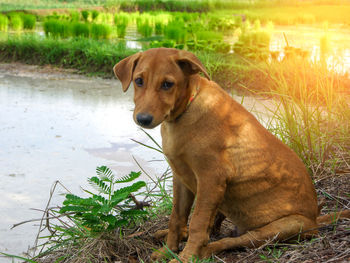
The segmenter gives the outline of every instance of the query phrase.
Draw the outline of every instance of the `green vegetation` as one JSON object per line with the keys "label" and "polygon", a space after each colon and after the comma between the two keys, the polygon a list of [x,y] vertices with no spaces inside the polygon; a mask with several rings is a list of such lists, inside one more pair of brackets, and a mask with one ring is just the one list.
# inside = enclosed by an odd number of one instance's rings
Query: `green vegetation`
{"label": "green vegetation", "polygon": [[117,13],[114,17],[114,22],[117,28],[117,34],[118,38],[125,38],[126,33],[126,29],[129,23],[129,16],[127,13],[119,12],[121,13]]}
{"label": "green vegetation", "polygon": [[[79,22],[73,22],[71,25],[72,32],[72,36],[75,37],[83,37],[88,38],[90,35],[90,27],[88,24]],[[101,30],[99,26],[98,30]],[[101,33],[101,31],[98,31],[98,33]]]}
{"label": "green vegetation", "polygon": [[147,38],[151,36],[153,31],[153,28],[151,19],[152,19],[150,15],[146,14],[142,15],[141,14],[138,18],[137,16],[137,23],[136,21],[137,27],[137,32],[141,34],[144,38]]}
{"label": "green vegetation", "polygon": [[233,49],[236,53],[248,58],[255,60],[259,60],[263,61],[267,60],[270,54],[269,45],[270,47],[270,39],[272,31],[271,29],[261,29],[260,21],[256,20],[252,29],[249,20],[242,24],[240,35],[238,41],[234,45]]}
{"label": "green vegetation", "polygon": [[141,174],[141,172],[131,172],[130,174],[119,179],[115,176],[112,170],[105,166],[101,166],[96,169],[97,176],[92,177],[88,179],[89,183],[98,191],[98,195],[85,189],[85,191],[90,197],[84,198],[71,194],[67,194],[62,206],[59,211],[60,214],[64,214],[69,213],[69,216],[75,223],[82,232],[89,232],[88,235],[97,235],[108,231],[112,231],[116,229],[130,224],[132,220],[136,220],[145,216],[148,212],[138,209],[130,208],[129,204],[132,202],[132,194],[136,192],[147,184],[143,181],[139,181],[123,188],[116,189],[118,184],[127,183],[131,182],[138,178]]}
{"label": "green vegetation", "polygon": [[104,73],[104,75],[112,76],[113,73],[111,65],[114,65],[118,61],[138,51],[127,49],[123,43],[117,44],[111,44],[107,42],[84,39],[75,39],[61,40],[57,41],[56,39],[42,39],[38,37],[29,36],[17,37],[8,37],[7,42],[0,42],[0,61],[11,61],[16,60],[32,64],[54,64],[69,68],[75,68],[85,72],[94,73]]}
{"label": "green vegetation", "polygon": [[23,27],[23,23],[20,12],[19,14],[15,13],[11,13],[9,14],[10,18],[10,21],[11,27],[14,31],[18,31],[22,30]]}
{"label": "green vegetation", "polygon": [[49,37],[55,38],[55,39],[60,37],[61,38],[67,38],[72,35],[71,30],[71,23],[68,21],[61,20],[55,19],[49,19],[43,23],[43,28],[46,36]]}
{"label": "green vegetation", "polygon": [[282,62],[272,63],[269,67],[265,69],[271,80],[269,81],[270,90],[268,93],[279,97],[276,102],[269,127],[272,132],[294,150],[303,161],[309,169],[311,175],[317,178],[325,174],[332,174],[334,170],[346,166],[346,162],[350,157],[350,136],[350,114],[348,101],[348,97],[341,95],[348,89],[349,80],[344,82],[344,78],[333,71],[330,71],[324,64],[314,64],[299,56],[288,59]]}
{"label": "green vegetation", "polygon": [[96,10],[92,10],[91,15],[93,21],[95,21],[99,15],[99,12]]}
{"label": "green vegetation", "polygon": [[88,23],[89,15],[90,15],[89,11],[85,10],[82,10],[81,13],[82,17],[86,23],[87,21]]}
{"label": "green vegetation", "polygon": [[91,34],[92,38],[97,39],[109,39],[111,34],[112,30],[111,26],[103,24],[92,24],[91,27]]}
{"label": "green vegetation", "polygon": [[36,22],[36,18],[35,15],[29,14],[24,14],[22,15],[23,27],[25,29],[31,30],[35,29]]}
{"label": "green vegetation", "polygon": [[8,20],[7,16],[0,14],[0,31],[7,32],[8,28]]}

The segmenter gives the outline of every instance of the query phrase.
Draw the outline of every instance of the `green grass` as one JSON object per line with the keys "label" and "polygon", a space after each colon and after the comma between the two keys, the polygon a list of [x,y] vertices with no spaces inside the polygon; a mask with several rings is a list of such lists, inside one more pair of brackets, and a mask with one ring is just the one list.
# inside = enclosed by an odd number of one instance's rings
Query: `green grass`
{"label": "green grass", "polygon": [[102,73],[106,76],[113,76],[112,67],[120,60],[138,51],[134,50],[127,50],[123,44],[113,43],[84,39],[71,39],[65,40],[49,39],[41,39],[38,37],[22,36],[24,37],[9,37],[6,42],[0,42],[0,61],[20,61],[32,64],[53,64],[69,68],[75,68],[82,71],[90,73]]}
{"label": "green grass", "polygon": [[0,31],[7,32],[8,28],[8,20],[7,16],[6,16],[2,14],[0,14]]}
{"label": "green grass", "polygon": [[21,31],[23,28],[23,22],[21,16],[21,14],[19,13],[12,13],[8,16],[10,16],[10,22],[11,28],[15,31]]}
{"label": "green grass", "polygon": [[[86,23],[77,22],[73,22],[71,25],[72,31],[72,36],[75,37],[80,37],[89,38],[90,34],[90,25]],[[98,29],[95,29],[95,36],[102,36],[101,33],[103,33],[101,29],[102,28],[98,26]]]}
{"label": "green grass", "polygon": [[36,22],[36,18],[35,15],[29,14],[24,14],[22,15],[23,27],[25,29],[31,30],[35,29]]}
{"label": "green grass", "polygon": [[67,38],[71,36],[72,35],[72,31],[71,22],[62,20],[54,19],[48,19],[43,23],[43,27],[45,34],[47,37],[58,38]]}
{"label": "green grass", "polygon": [[326,65],[321,62],[316,64],[310,62],[300,57],[294,57],[282,62],[276,62],[263,69],[261,68],[269,77],[268,82],[271,89],[264,93],[277,98],[273,109],[267,109],[272,113],[271,121],[267,127],[278,137],[291,148],[295,151],[309,169],[310,173],[314,178],[318,178],[325,174],[334,174],[335,170],[342,167],[346,167],[347,161],[350,157],[350,114],[348,97],[343,95],[346,92],[349,80],[343,82],[343,77],[331,70],[327,69]]}
{"label": "green grass", "polygon": [[88,20],[90,16],[90,12],[87,10],[82,10],[81,13],[82,17],[85,22],[88,22]]}
{"label": "green grass", "polygon": [[111,35],[112,31],[112,29],[110,25],[104,24],[92,24],[91,27],[91,35],[93,39],[109,39]]}
{"label": "green grass", "polygon": [[137,30],[141,35],[142,37],[147,38],[151,36],[153,32],[153,29],[152,22],[149,17],[148,19],[147,17],[145,18],[139,18],[137,22]]}

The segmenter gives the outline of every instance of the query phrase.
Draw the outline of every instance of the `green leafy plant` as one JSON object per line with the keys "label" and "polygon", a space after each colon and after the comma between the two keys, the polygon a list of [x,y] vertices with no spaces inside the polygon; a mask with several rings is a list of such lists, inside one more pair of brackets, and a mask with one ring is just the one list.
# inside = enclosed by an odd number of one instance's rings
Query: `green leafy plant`
{"label": "green leafy plant", "polygon": [[134,200],[132,193],[135,193],[147,184],[143,181],[136,182],[131,185],[115,190],[117,184],[128,183],[132,182],[140,176],[142,172],[132,172],[128,175],[120,178],[116,178],[112,170],[105,166],[101,166],[96,169],[97,176],[92,177],[88,179],[90,185],[94,187],[98,192],[97,194],[86,190],[85,191],[90,197],[84,198],[71,194],[67,194],[59,213],[64,214],[69,213],[71,218],[80,226],[84,227],[88,231],[94,234],[114,230],[119,227],[126,226],[136,219],[147,215],[146,211],[130,206],[130,203]]}

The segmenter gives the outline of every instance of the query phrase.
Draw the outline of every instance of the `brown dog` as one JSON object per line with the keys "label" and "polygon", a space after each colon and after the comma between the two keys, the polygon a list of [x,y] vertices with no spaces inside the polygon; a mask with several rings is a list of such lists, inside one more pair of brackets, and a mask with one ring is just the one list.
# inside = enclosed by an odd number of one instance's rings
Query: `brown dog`
{"label": "brown dog", "polygon": [[[160,232],[158,236],[167,233],[167,246],[174,251],[178,251],[180,241],[187,236],[187,222],[195,197],[196,202],[189,227],[188,242],[179,257],[186,263],[194,255],[203,258],[227,249],[245,246],[252,247],[261,245],[268,239],[274,238],[284,240],[299,234],[303,237],[317,232],[318,223],[332,221],[330,216],[319,217],[316,194],[314,187],[305,167],[296,154],[264,128],[254,117],[214,82],[210,81],[208,75],[200,61],[190,52],[173,49],[159,48],[135,54],[121,61],[113,68],[125,91],[133,80],[135,90],[134,99],[135,104],[134,119],[137,124],[145,128],[152,128],[162,123],[161,129],[163,150],[169,161],[173,172],[173,187],[174,193],[173,208],[169,224],[169,230]],[[218,211],[226,216],[237,226],[239,237],[222,239],[208,244],[211,229]],[[163,249],[152,254],[152,259],[156,260],[162,257]],[[337,213],[338,217],[350,217],[350,211]],[[199,72],[203,73],[206,78],[200,77]]]}

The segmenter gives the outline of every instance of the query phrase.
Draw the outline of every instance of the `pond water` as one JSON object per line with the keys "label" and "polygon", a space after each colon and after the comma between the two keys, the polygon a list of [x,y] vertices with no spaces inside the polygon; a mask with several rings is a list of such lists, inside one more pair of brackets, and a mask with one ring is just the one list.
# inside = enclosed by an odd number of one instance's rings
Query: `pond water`
{"label": "pond water", "polygon": [[[106,165],[113,169],[118,176],[141,170],[133,160],[133,155],[145,170],[152,176],[159,176],[168,168],[163,156],[154,151],[139,145],[130,139],[134,139],[150,145],[151,143],[147,136],[137,127],[132,118],[133,103],[132,98],[133,92],[123,93],[120,84],[117,80],[90,78],[61,71],[56,72],[51,69],[19,64],[0,64],[0,182],[0,251],[19,255],[33,245],[38,229],[39,222],[33,222],[21,225],[11,230],[12,225],[27,220],[40,218],[43,214],[30,208],[44,209],[49,198],[51,185],[57,180],[75,194],[83,195],[81,188],[89,188],[86,179],[95,175],[95,167],[102,165]],[[244,98],[236,97],[237,101],[243,102],[247,109],[264,115],[268,101],[248,97]],[[54,206],[60,204],[63,199],[62,193],[67,193],[62,187],[59,187],[50,205]],[[148,131],[157,141],[161,142],[159,127]],[[0,257],[0,262],[10,261]]]}
{"label": "pond water", "polygon": [[[271,37],[270,50],[275,51],[282,51],[286,44],[283,34],[285,34],[289,45],[297,48],[301,48],[309,52],[312,60],[315,61],[319,60],[320,56],[320,39],[325,34],[325,30],[321,27],[309,26],[301,25],[303,26],[275,26],[273,33]],[[350,72],[350,27],[334,26],[326,30],[330,41],[330,55],[327,62],[329,66],[334,68],[339,72]]]}

